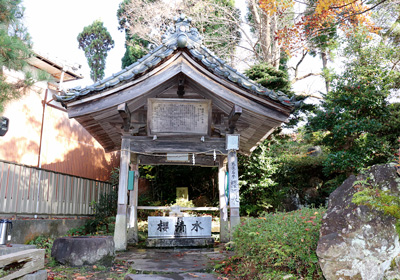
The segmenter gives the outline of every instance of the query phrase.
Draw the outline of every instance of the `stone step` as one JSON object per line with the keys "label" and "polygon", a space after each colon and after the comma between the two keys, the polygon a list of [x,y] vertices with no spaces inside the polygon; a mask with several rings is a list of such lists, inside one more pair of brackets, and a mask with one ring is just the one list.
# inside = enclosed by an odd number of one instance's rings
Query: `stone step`
{"label": "stone step", "polygon": [[197,273],[193,272],[195,273],[182,273],[176,274],[178,273],[164,274],[129,274],[125,276],[124,280],[145,280],[149,279],[154,280],[195,280],[201,279],[210,280],[214,280],[220,279],[215,275],[208,273]]}

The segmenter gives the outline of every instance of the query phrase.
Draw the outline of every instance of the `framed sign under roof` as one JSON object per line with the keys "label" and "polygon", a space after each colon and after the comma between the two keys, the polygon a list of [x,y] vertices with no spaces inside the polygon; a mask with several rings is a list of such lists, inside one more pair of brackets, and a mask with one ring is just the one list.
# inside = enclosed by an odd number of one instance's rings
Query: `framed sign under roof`
{"label": "framed sign under roof", "polygon": [[210,135],[211,108],[211,100],[199,99],[187,99],[165,98],[148,98],[148,104],[147,119],[148,135]]}

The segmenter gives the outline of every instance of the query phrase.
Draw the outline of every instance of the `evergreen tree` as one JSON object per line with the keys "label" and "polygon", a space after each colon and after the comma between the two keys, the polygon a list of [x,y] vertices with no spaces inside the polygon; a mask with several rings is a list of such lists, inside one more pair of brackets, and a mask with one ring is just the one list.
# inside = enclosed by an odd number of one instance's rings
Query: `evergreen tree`
{"label": "evergreen tree", "polygon": [[363,33],[357,33],[348,40],[344,54],[347,59],[343,73],[335,76],[332,84],[333,90],[327,94],[320,110],[309,120],[308,128],[319,140],[319,144],[326,146],[330,151],[324,163],[324,174],[337,174],[342,175],[338,184],[350,174],[355,173],[368,166],[379,163],[384,163],[391,159],[397,147],[396,137],[400,131],[399,122],[393,119],[393,114],[398,106],[389,104],[388,99],[392,91],[399,88],[399,73],[393,70],[393,66],[390,62],[394,51],[392,47],[382,42],[377,43],[376,37],[373,41]]}
{"label": "evergreen tree", "polygon": [[95,20],[91,25],[84,27],[83,31],[78,35],[77,39],[79,43],[79,48],[83,50],[87,59],[91,71],[90,75],[91,79],[95,82],[102,79],[104,76],[104,72],[106,64],[106,60],[108,52],[114,47],[114,42],[110,34],[104,26],[100,20]]}
{"label": "evergreen tree", "polygon": [[21,22],[24,10],[21,4],[21,0],[0,0],[0,112],[4,111],[4,106],[9,100],[17,98],[24,93],[27,88],[32,85],[34,81],[31,73],[25,71],[25,78],[17,81],[7,81],[5,76],[4,69],[19,71],[24,70],[24,68],[27,64],[26,60],[31,54],[31,47],[29,35]]}

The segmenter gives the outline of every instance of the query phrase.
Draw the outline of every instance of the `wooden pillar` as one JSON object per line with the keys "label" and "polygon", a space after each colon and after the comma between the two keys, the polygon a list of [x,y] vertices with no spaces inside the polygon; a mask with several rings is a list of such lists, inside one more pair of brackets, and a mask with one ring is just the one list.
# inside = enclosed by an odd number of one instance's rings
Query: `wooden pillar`
{"label": "wooden pillar", "polygon": [[228,155],[228,160],[229,182],[229,192],[230,200],[229,198],[230,214],[230,227],[231,237],[234,230],[240,223],[239,206],[240,208],[239,191],[238,168],[237,154],[236,150],[229,150]]}
{"label": "wooden pillar", "polygon": [[229,231],[229,224],[227,204],[227,200],[228,198],[225,193],[225,183],[226,167],[225,163],[226,157],[220,155],[219,160],[218,185],[219,189],[219,197],[220,219],[220,242],[224,243],[229,242],[230,238]]}
{"label": "wooden pillar", "polygon": [[134,180],[134,187],[132,191],[129,191],[130,205],[129,209],[130,211],[128,227],[128,243],[137,243],[138,241],[138,219],[137,215],[138,197],[138,193],[139,183],[138,185],[139,177],[139,170],[137,162],[137,156],[135,153],[132,157],[132,159],[131,170],[134,171],[135,175]]}
{"label": "wooden pillar", "polygon": [[118,206],[116,219],[115,226],[114,238],[115,246],[115,250],[118,251],[126,250],[127,246],[127,195],[128,179],[128,175],[130,159],[130,139],[123,136],[121,144],[120,165],[119,183],[118,196]]}

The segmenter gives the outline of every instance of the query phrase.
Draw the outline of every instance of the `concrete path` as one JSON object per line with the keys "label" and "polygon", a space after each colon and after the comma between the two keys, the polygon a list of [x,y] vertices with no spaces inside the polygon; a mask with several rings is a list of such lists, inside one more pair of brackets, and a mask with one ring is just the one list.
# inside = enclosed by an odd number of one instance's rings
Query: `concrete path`
{"label": "concrete path", "polygon": [[225,251],[221,251],[217,248],[208,249],[140,249],[130,248],[128,251],[117,254],[116,259],[123,260],[130,264],[134,270],[140,274],[130,274],[125,277],[126,280],[157,279],[161,280],[170,279],[178,280],[195,279],[221,279],[211,273],[215,264],[229,257],[230,253]]}

